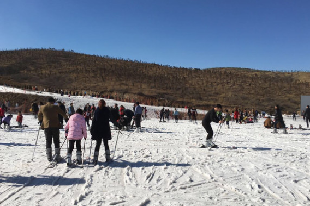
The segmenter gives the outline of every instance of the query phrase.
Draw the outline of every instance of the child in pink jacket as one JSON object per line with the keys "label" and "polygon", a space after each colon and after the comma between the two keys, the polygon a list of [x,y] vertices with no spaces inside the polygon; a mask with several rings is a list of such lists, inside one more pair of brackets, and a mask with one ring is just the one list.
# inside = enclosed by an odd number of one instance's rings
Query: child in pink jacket
{"label": "child in pink jacket", "polygon": [[81,109],[77,109],[75,114],[70,116],[70,118],[65,128],[67,138],[69,141],[69,146],[67,154],[67,164],[69,167],[72,163],[71,162],[72,152],[74,148],[74,144],[76,141],[76,146],[77,150],[76,154],[77,160],[77,164],[81,164],[82,162],[81,142],[81,140],[84,136],[85,141],[87,137],[86,123],[83,115],[83,111]]}

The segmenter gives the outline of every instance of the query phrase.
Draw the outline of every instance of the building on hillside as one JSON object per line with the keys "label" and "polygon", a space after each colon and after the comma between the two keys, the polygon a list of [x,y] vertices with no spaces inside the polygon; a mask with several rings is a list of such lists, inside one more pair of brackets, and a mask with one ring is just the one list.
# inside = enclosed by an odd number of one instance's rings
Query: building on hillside
{"label": "building on hillside", "polygon": [[309,105],[310,105],[310,96],[301,96],[301,106],[300,113],[302,116],[302,111],[305,111],[306,110],[306,106]]}

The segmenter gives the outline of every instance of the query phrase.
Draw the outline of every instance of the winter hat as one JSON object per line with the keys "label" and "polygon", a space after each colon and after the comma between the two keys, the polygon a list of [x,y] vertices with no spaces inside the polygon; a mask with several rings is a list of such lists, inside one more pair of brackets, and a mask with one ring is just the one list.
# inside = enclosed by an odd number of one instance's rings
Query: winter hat
{"label": "winter hat", "polygon": [[51,98],[48,98],[48,102],[53,103],[55,103],[55,99],[53,97],[49,97]]}
{"label": "winter hat", "polygon": [[217,104],[216,107],[220,109],[222,109],[222,108],[221,104]]}

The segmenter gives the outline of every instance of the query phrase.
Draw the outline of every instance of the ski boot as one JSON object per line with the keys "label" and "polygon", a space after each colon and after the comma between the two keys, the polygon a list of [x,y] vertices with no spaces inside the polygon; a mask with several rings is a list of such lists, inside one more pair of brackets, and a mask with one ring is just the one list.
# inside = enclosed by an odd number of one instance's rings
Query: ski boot
{"label": "ski boot", "polygon": [[105,150],[106,163],[107,162],[108,162],[112,160],[110,156],[110,150]]}
{"label": "ski boot", "polygon": [[72,154],[70,153],[68,153],[67,156],[67,166],[69,166],[70,167],[72,163],[72,159],[70,158],[72,158]]}
{"label": "ski boot", "polygon": [[58,163],[61,159],[60,152],[60,148],[55,148],[55,159]]}
{"label": "ski boot", "polygon": [[94,155],[93,162],[94,166],[96,166],[98,162],[98,160],[99,152],[95,152]]}
{"label": "ski boot", "polygon": [[77,163],[78,165],[82,164],[82,152],[81,151],[77,151],[76,154],[77,159]]}
{"label": "ski boot", "polygon": [[46,153],[48,161],[52,161],[52,148],[46,148]]}
{"label": "ski boot", "polygon": [[212,139],[207,139],[206,142],[206,147],[214,148],[218,148],[218,146],[217,145],[213,143]]}
{"label": "ski boot", "polygon": [[277,130],[276,126],[275,128],[274,126],[272,134],[273,133],[274,134],[278,133]]}

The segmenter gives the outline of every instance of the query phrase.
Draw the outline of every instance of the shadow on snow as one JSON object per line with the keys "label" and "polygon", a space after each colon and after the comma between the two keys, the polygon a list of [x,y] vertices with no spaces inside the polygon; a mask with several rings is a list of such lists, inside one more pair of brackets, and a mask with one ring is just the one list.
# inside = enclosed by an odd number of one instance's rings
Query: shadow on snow
{"label": "shadow on snow", "polygon": [[21,143],[9,142],[11,143],[0,143],[0,145],[9,146],[36,146],[32,144],[27,144]]}
{"label": "shadow on snow", "polygon": [[102,166],[108,166],[117,168],[117,167],[121,168],[125,168],[129,166],[134,168],[135,167],[149,167],[156,166],[154,167],[167,166],[186,167],[191,166],[190,164],[179,163],[175,164],[167,162],[142,162],[144,161],[131,162],[124,160],[118,161],[114,160],[113,162],[109,163],[102,162],[98,162],[99,165]]}
{"label": "shadow on snow", "polygon": [[20,176],[8,177],[0,176],[0,182],[1,184],[5,183],[9,183],[13,184],[10,186],[17,186],[15,187],[22,186],[31,186],[50,185],[66,185],[81,184],[85,184],[85,182],[86,182],[84,178],[70,178],[58,176],[47,176],[41,175],[43,176],[33,177]]}

